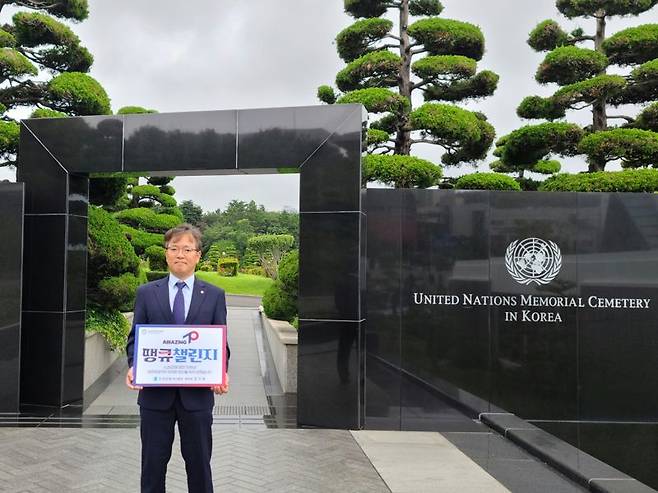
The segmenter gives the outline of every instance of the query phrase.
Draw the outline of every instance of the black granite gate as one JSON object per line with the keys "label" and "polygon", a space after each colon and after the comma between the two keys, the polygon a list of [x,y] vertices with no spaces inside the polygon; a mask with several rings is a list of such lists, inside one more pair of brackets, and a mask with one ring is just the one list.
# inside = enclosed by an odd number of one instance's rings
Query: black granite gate
{"label": "black granite gate", "polygon": [[[18,181],[25,184],[25,214],[20,405],[82,411],[83,384],[87,222],[89,174],[103,172],[138,172],[147,175],[192,175],[300,172],[300,247],[298,420],[300,424],[357,429],[362,423],[362,332],[365,322],[364,293],[364,215],[361,205],[361,170],[362,130],[365,114],[360,104],[310,107],[24,120],[21,125]],[[13,346],[11,358],[18,359],[18,346]]]}

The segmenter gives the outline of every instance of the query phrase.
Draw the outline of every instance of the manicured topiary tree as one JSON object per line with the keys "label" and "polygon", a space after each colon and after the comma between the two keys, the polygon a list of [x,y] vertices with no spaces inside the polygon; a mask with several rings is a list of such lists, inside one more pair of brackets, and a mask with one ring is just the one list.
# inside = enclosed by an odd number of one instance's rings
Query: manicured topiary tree
{"label": "manicured topiary tree", "polygon": [[264,268],[267,275],[276,280],[279,264],[284,254],[291,249],[294,243],[294,236],[285,234],[283,235],[260,235],[252,237],[248,241],[248,247],[259,256],[260,265]]}
{"label": "manicured topiary tree", "polygon": [[89,206],[88,271],[87,277],[89,301],[109,309],[117,309],[131,300],[119,299],[113,301],[105,296],[96,296],[99,292],[99,283],[126,274],[137,277],[139,273],[139,260],[135,253],[133,248],[124,235],[118,222],[113,218],[111,214],[99,207]]}
{"label": "manicured topiary tree", "polygon": [[139,261],[131,245],[124,235],[118,222],[106,211],[99,207],[90,206],[88,217],[88,250],[86,330],[101,332],[115,349],[125,346],[125,341],[130,327],[125,318],[121,315],[121,311],[132,311],[137,286],[145,280],[140,276]]}
{"label": "manicured topiary tree", "polygon": [[[136,252],[145,258],[150,259],[151,270],[164,270],[167,266],[163,263],[164,257],[164,232],[185,221],[174,197],[175,191],[170,184],[174,177],[146,177],[146,183],[140,182],[140,177],[133,177],[128,180],[126,193],[115,216],[121,224],[124,232],[130,240]],[[137,106],[127,106],[118,110],[118,114],[135,114],[156,113],[156,111]]]}
{"label": "manicured topiary tree", "polygon": [[121,224],[124,231],[131,239],[136,250],[140,255],[148,252],[145,256],[159,264],[158,258],[164,258],[164,233],[169,229],[183,222],[183,216],[173,195],[175,191],[168,183],[174,178],[168,177],[149,177],[146,184],[142,185],[134,182],[128,186],[128,198],[129,202],[126,209],[118,211],[115,215]]}
{"label": "manicured topiary tree", "polygon": [[27,9],[16,13],[0,27],[0,114],[0,166],[16,164],[19,128],[17,120],[6,112],[20,108],[37,108],[32,117],[44,117],[77,115],[110,114],[110,101],[103,87],[87,74],[93,62],[93,57],[69,27],[58,19],[69,21],[83,21],[88,15],[87,0],[7,0],[0,3],[0,11],[4,6],[11,5]]}
{"label": "manicured topiary tree", "polygon": [[238,252],[236,247],[234,243],[230,240],[220,240],[213,243],[208,249],[206,253],[203,257],[205,261],[211,262],[216,269],[217,266],[217,261],[222,257],[237,257]]}
{"label": "manicured topiary tree", "polygon": [[[258,254],[251,248],[247,247],[243,256],[241,260],[241,268],[252,267],[261,267],[260,262]],[[258,269],[255,270],[258,271]]]}
{"label": "manicured topiary tree", "polygon": [[[577,142],[570,141],[568,146],[563,146],[556,137],[555,129],[545,124],[537,131],[531,126],[520,129],[526,133],[533,132],[536,138],[529,145],[534,162],[521,158],[522,154],[515,150],[508,152],[507,147],[516,145],[514,133],[499,140],[496,153],[501,159],[491,167],[499,171],[516,172],[527,170],[537,172],[555,172],[555,163],[549,160],[552,154],[570,155],[581,154],[587,156],[588,170],[592,172],[603,170],[608,162],[618,160],[626,167],[655,166],[658,162],[657,146],[658,142],[656,119],[658,108],[654,103],[634,118],[610,109],[625,104],[642,104],[653,102],[658,96],[658,24],[649,24],[628,28],[608,37],[606,31],[607,19],[616,16],[637,16],[653,8],[658,0],[556,0],[556,8],[569,19],[582,18],[591,19],[594,24],[592,33],[587,34],[580,28],[568,33],[554,20],[546,20],[538,24],[530,34],[528,43],[534,50],[548,52],[537,70],[535,77],[540,84],[556,83],[560,88],[550,97],[531,96],[524,99],[516,110],[522,118],[554,120],[564,118],[570,110],[586,110],[592,113],[591,124],[584,128]],[[607,73],[610,66],[618,66],[630,73],[623,75]]]}
{"label": "manicured topiary tree", "polygon": [[[337,94],[331,86],[320,86],[317,98],[326,103],[362,103],[370,113],[382,116],[371,124],[367,134],[368,151],[373,157],[365,161],[365,181],[380,181],[399,187],[428,187],[437,184],[441,177],[441,167],[428,161],[410,157],[413,144],[428,143],[443,149],[441,160],[445,166],[476,162],[485,158],[496,133],[483,114],[462,109],[453,103],[492,95],[496,88],[499,76],[489,70],[477,71],[477,63],[484,55],[484,36],[478,27],[468,23],[439,17],[443,9],[439,0],[401,0],[394,2],[379,0],[344,0],[345,11],[358,20],[338,34],[336,41],[338,54],[348,65],[336,75],[336,85],[343,94]],[[412,95],[421,93],[426,103],[415,109],[412,103]],[[382,15],[392,12],[399,20],[396,25]]]}

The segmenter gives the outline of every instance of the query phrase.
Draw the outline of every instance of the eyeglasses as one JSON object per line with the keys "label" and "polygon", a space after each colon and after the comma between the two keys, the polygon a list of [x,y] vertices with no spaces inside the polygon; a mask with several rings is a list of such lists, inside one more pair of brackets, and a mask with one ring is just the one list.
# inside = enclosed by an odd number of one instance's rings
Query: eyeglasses
{"label": "eyeglasses", "polygon": [[197,252],[200,250],[187,247],[186,248],[172,247],[166,247],[166,250],[170,252],[172,254],[176,255],[180,252],[181,252],[185,255],[189,255],[193,253],[193,252]]}

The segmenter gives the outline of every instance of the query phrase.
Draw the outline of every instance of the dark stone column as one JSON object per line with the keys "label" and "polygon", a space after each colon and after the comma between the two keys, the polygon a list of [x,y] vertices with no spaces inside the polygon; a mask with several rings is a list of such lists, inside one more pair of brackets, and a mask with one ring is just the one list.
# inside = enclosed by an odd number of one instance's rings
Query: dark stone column
{"label": "dark stone column", "polygon": [[300,425],[345,428],[361,428],[363,424],[363,335],[365,325],[365,311],[362,299],[365,288],[364,256],[365,222],[361,199],[361,139],[362,117],[360,110],[351,113],[317,151],[301,166],[300,207],[300,271],[298,385],[298,421]]}
{"label": "dark stone column", "polygon": [[2,377],[0,381],[0,412],[11,413],[18,413],[19,401],[19,388],[21,313],[22,265],[24,188],[23,184],[17,183],[0,183],[0,213],[2,217],[0,224],[1,249],[0,260],[0,269],[2,276],[0,295],[0,373]]}
{"label": "dark stone column", "polygon": [[82,404],[84,363],[84,329],[86,280],[88,177],[72,175],[31,130],[24,124],[21,128],[19,180],[26,183],[25,226],[23,264],[23,324],[21,336],[21,405],[62,407],[68,404]]}

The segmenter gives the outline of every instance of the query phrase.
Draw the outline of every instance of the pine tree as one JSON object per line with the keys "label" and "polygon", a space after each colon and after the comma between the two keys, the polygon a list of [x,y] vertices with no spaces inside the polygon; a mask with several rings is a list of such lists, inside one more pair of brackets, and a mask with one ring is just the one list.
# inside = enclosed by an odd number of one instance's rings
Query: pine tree
{"label": "pine tree", "polygon": [[81,22],[88,17],[87,0],[5,0],[0,3],[0,12],[7,4],[32,10],[14,13],[10,23],[5,23],[0,29],[0,114],[0,166],[15,165],[18,145],[19,124],[10,111],[22,108],[34,109],[31,117],[58,117],[70,115],[110,114],[110,101],[103,87],[94,79],[87,74],[93,62],[93,57],[70,28],[55,18]]}
{"label": "pine tree", "polygon": [[[525,126],[499,139],[495,153],[501,160],[491,165],[495,170],[506,172],[542,171],[551,173],[559,170],[559,163],[549,159],[555,154],[567,156],[586,155],[590,173],[603,170],[609,161],[620,160],[623,167],[658,166],[658,103],[649,104],[637,117],[626,116],[610,109],[627,104],[646,105],[656,100],[658,95],[658,24],[648,24],[626,29],[607,37],[606,29],[607,19],[616,16],[637,16],[653,8],[658,0],[556,0],[556,8],[569,19],[582,18],[593,20],[592,33],[588,34],[580,28],[568,33],[554,20],[546,20],[538,24],[529,36],[528,43],[534,50],[548,52],[537,70],[535,78],[541,84],[556,83],[560,88],[550,97],[531,96],[524,99],[516,111],[521,118],[550,120],[546,123]],[[564,118],[571,111],[589,110],[592,115],[591,123],[583,128],[575,124],[554,121]],[[626,76],[607,72],[612,65],[623,69],[632,68]],[[589,47],[578,46],[589,42]]]}
{"label": "pine tree", "polygon": [[[498,76],[489,70],[477,72],[477,63],[484,55],[484,36],[478,27],[468,23],[439,17],[443,9],[439,0],[400,0],[395,2],[378,0],[344,0],[345,12],[359,20],[336,35],[337,53],[348,65],[336,75],[336,84],[342,94],[337,94],[331,86],[320,86],[317,98],[326,103],[361,103],[371,113],[383,116],[371,124],[367,134],[368,155],[364,160],[364,181],[378,181],[400,187],[429,187],[438,183],[442,174],[441,166],[410,155],[413,144],[428,143],[441,147],[444,151],[441,160],[444,165],[474,163],[485,158],[496,133],[483,114],[463,109],[453,103],[490,96],[497,88]],[[426,103],[414,109],[412,96],[421,92]],[[394,30],[394,22],[381,17],[391,10],[399,20]]]}

